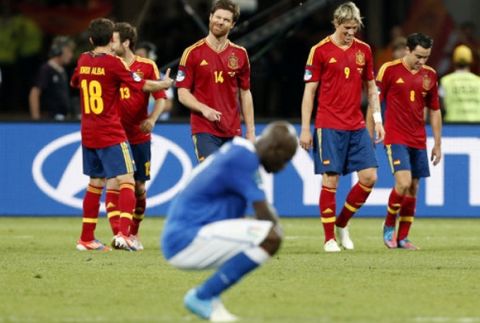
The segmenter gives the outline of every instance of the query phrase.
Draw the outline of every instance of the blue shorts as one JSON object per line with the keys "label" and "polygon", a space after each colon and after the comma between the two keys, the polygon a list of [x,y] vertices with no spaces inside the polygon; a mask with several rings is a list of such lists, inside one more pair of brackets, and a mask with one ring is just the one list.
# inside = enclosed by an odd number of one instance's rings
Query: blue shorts
{"label": "blue shorts", "polygon": [[429,167],[428,157],[426,149],[422,149],[412,148],[405,145],[397,144],[390,144],[385,146],[386,151],[388,160],[393,174],[394,173],[400,170],[407,170],[411,171],[413,179],[414,178],[430,177]]}
{"label": "blue shorts", "polygon": [[135,180],[142,181],[146,181],[150,179],[151,154],[151,143],[149,140],[148,142],[136,144],[131,144],[131,148],[136,167],[136,172],[135,170],[134,176]]}
{"label": "blue shorts", "polygon": [[122,143],[104,148],[100,149],[93,149],[82,146],[83,160],[83,173],[89,177],[100,178],[113,178],[117,176],[135,172],[135,163],[133,159],[130,147],[127,142],[122,142]]}
{"label": "blue shorts", "polygon": [[373,144],[369,135],[366,129],[362,129],[351,131],[319,128],[315,130],[313,146],[315,169],[316,174],[332,173],[345,175],[355,171],[359,171],[365,169],[378,167]]}
{"label": "blue shorts", "polygon": [[233,139],[233,137],[220,137],[207,133],[200,133],[192,135],[195,152],[198,162],[201,162],[210,155],[217,151],[223,144]]}

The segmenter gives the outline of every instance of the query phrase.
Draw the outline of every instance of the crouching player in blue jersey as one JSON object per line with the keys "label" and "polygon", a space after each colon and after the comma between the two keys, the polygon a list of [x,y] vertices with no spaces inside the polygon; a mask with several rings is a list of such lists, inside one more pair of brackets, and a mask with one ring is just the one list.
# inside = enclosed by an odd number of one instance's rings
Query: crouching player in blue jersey
{"label": "crouching player in blue jersey", "polygon": [[[235,321],[236,317],[227,311],[219,298],[220,294],[239,281],[242,277],[262,264],[278,251],[282,237],[276,212],[266,200],[259,173],[260,165],[269,173],[275,173],[281,170],[294,155],[298,146],[295,130],[288,122],[277,121],[268,125],[254,144],[240,137],[236,137],[196,167],[185,189],[181,191],[172,203],[169,210],[161,242],[163,252],[169,263],[178,268],[199,270],[217,268],[216,272],[203,283],[187,292],[184,299],[184,304],[189,310],[202,318],[215,322],[228,322]],[[256,219],[244,218],[248,204],[252,203]]]}

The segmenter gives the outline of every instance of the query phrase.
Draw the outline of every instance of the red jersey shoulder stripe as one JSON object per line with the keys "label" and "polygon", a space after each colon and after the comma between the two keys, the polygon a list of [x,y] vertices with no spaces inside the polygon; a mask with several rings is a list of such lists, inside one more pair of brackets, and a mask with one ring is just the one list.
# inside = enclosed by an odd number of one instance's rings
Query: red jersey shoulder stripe
{"label": "red jersey shoulder stripe", "polygon": [[435,74],[436,74],[435,68],[434,70],[432,67],[431,67],[427,65],[425,65],[422,67],[428,70],[429,70]]}
{"label": "red jersey shoulder stripe", "polygon": [[188,57],[192,50],[204,44],[206,40],[205,38],[198,41],[194,44],[186,48],[181,58],[179,65],[184,66],[186,65],[186,60],[187,62]]}
{"label": "red jersey shoulder stripe", "polygon": [[307,61],[307,64],[305,65],[312,65],[313,61],[313,59],[316,49],[330,42],[330,37],[327,36],[322,40],[311,48]]}
{"label": "red jersey shoulder stripe", "polygon": [[360,40],[361,39],[355,38],[354,38],[356,42],[357,42],[366,46],[369,48],[370,48],[370,45],[369,44],[365,42]]}
{"label": "red jersey shoulder stripe", "polygon": [[146,64],[151,66],[154,72],[156,79],[158,79],[160,78],[160,74],[156,63],[152,60],[147,58],[139,57],[141,56],[136,56],[136,61]]}
{"label": "red jersey shoulder stripe", "polygon": [[401,59],[397,59],[392,61],[384,63],[381,67],[378,73],[376,80],[380,82],[382,81],[383,77],[384,74],[387,68],[400,64],[401,64]]}

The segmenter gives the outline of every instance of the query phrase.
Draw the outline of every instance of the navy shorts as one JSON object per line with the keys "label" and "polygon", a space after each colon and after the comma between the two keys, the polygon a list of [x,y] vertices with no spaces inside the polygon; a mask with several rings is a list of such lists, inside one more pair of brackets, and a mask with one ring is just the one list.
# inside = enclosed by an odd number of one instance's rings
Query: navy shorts
{"label": "navy shorts", "polygon": [[385,146],[386,151],[388,160],[392,171],[392,173],[402,170],[407,170],[411,171],[413,179],[414,178],[430,177],[429,167],[428,157],[426,149],[420,149],[409,147],[405,145],[397,144],[390,144]]}
{"label": "navy shorts", "polygon": [[138,144],[132,144],[131,147],[133,158],[135,162],[136,168],[134,175],[135,180],[142,181],[146,181],[150,179],[151,152],[151,143],[150,141]]}
{"label": "navy shorts", "polygon": [[315,174],[333,173],[345,175],[355,171],[359,171],[365,169],[378,167],[373,144],[369,135],[366,129],[361,129],[352,131],[318,128],[315,129],[313,147],[315,170]]}
{"label": "navy shorts", "polygon": [[82,146],[83,162],[83,173],[89,177],[100,178],[112,178],[129,173],[133,173],[135,170],[135,164],[129,144],[126,142],[122,142],[122,143],[104,148],[100,149],[93,149]]}
{"label": "navy shorts", "polygon": [[198,162],[201,162],[210,155],[217,151],[223,144],[233,139],[233,137],[220,137],[207,133],[200,133],[192,135],[195,152]]}

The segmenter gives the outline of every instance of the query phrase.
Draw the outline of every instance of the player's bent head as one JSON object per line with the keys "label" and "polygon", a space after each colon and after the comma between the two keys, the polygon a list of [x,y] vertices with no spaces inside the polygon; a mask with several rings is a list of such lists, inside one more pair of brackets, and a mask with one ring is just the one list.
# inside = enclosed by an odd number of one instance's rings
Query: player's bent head
{"label": "player's bent head", "polygon": [[283,169],[295,154],[298,146],[297,134],[293,126],[289,123],[285,121],[278,121],[268,124],[255,144],[260,161],[268,173],[275,173]]}
{"label": "player's bent head", "polygon": [[346,2],[337,7],[334,13],[332,22],[335,27],[341,25],[345,23],[354,21],[359,27],[363,27],[362,17],[361,17],[359,8],[352,2]]}
{"label": "player's bent head", "polygon": [[98,18],[91,21],[88,30],[88,36],[91,42],[94,47],[107,46],[110,42],[112,38],[115,25],[110,19],[104,18]]}
{"label": "player's bent head", "polygon": [[119,22],[115,24],[114,32],[118,32],[120,40],[122,43],[128,40],[129,42],[128,48],[129,47],[131,51],[134,51],[136,47],[137,37],[137,31],[135,27],[134,27],[130,24],[126,22]]}
{"label": "player's bent head", "polygon": [[419,46],[425,49],[429,49],[432,48],[433,44],[433,40],[430,36],[420,33],[411,33],[407,38],[407,47],[408,47],[410,51],[414,51],[417,46]]}

